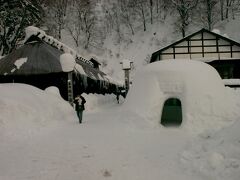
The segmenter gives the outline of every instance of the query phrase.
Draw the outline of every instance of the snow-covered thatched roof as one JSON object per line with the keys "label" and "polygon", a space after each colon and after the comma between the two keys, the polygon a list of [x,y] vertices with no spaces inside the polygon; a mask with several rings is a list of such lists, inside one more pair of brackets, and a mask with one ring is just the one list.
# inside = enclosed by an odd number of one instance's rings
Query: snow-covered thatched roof
{"label": "snow-covered thatched roof", "polygon": [[39,40],[38,42],[36,41],[33,43],[29,43],[25,44],[21,47],[3,58],[0,62],[0,74],[3,75],[20,75],[41,74],[45,74],[63,72],[63,70],[60,61],[60,57],[63,53],[57,49]]}
{"label": "snow-covered thatched roof", "polygon": [[93,63],[90,61],[84,58],[80,55],[74,50],[68,46],[59,41],[51,36],[47,35],[45,32],[38,28],[33,26],[30,26],[26,28],[25,32],[26,34],[24,42],[26,44],[33,41],[36,37],[40,39],[50,45],[62,51],[62,52],[71,54],[74,58],[82,61],[85,63],[86,63],[93,67]]}
{"label": "snow-covered thatched roof", "polygon": [[31,27],[26,28],[26,36],[24,41],[24,45],[14,51],[0,60],[0,74],[5,76],[10,75],[29,75],[44,74],[75,71],[78,74],[88,77],[93,80],[99,80],[119,86],[121,85],[111,78],[110,78],[103,72],[98,69],[95,69],[92,62],[84,58],[78,54],[74,50],[67,46],[50,36],[46,35],[46,33],[38,28],[30,26]]}

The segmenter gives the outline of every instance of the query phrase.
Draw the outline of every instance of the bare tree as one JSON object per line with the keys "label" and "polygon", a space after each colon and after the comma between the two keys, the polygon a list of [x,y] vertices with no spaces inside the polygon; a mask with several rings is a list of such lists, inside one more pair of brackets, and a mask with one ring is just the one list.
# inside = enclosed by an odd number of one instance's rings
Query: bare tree
{"label": "bare tree", "polygon": [[82,36],[82,31],[83,27],[82,29],[81,15],[81,11],[80,10],[79,12],[77,7],[76,9],[75,2],[71,8],[70,7],[71,14],[69,15],[71,18],[72,19],[67,22],[67,29],[69,32],[75,43],[78,48],[80,44],[81,34]]}
{"label": "bare tree", "polygon": [[204,0],[204,3],[206,7],[207,20],[207,24],[208,30],[212,30],[213,26],[215,22],[214,21],[214,12],[213,12],[215,8],[215,7],[217,4],[217,0]]}
{"label": "bare tree", "polygon": [[143,30],[146,31],[146,14],[147,10],[146,12],[146,7],[148,7],[147,1],[143,0],[132,0],[131,3],[133,3],[134,6],[135,4],[135,8],[138,13],[139,13],[141,21],[142,21],[143,26]]}
{"label": "bare tree", "polygon": [[224,20],[224,4],[225,0],[220,0],[220,8],[221,20]]}
{"label": "bare tree", "polygon": [[118,3],[120,7],[120,14],[122,21],[130,30],[132,35],[134,35],[134,19],[135,17],[134,8],[131,4],[130,2],[129,4],[129,0],[119,0]]}
{"label": "bare tree", "polygon": [[148,1],[144,0],[130,0],[129,2],[132,7],[134,7],[134,9],[138,17],[142,23],[143,25],[143,30],[146,31],[146,17],[147,11],[148,5],[149,7]]}
{"label": "bare tree", "polygon": [[170,2],[169,4],[169,0],[154,0],[155,4],[156,14],[157,12],[157,17],[160,17],[161,20],[165,20],[167,16],[168,12],[169,8],[170,10],[171,4]]}
{"label": "bare tree", "polygon": [[41,8],[37,1],[33,0],[29,1],[30,0],[17,0],[19,1],[11,0],[4,0],[0,1],[0,54],[5,55],[9,53],[14,49],[16,48],[19,41],[23,39],[25,27],[40,22],[41,16]]}
{"label": "bare tree", "polygon": [[82,41],[84,45],[84,49],[85,47],[87,49],[91,40],[92,36],[94,32],[95,18],[95,16],[93,12],[93,7],[90,1],[91,0],[75,0],[72,7],[71,8],[71,12],[69,12],[70,19],[68,25],[67,23],[67,28],[73,39],[77,47],[80,45],[80,41]]}
{"label": "bare tree", "polygon": [[195,8],[198,2],[198,0],[172,0],[172,2],[177,11],[179,15],[179,27],[182,33],[182,36],[185,37],[185,33],[186,29],[189,24],[190,11],[194,8]]}
{"label": "bare tree", "polygon": [[[45,3],[47,3],[48,8],[46,20],[51,21],[52,21],[56,24],[57,32],[57,38],[60,39],[61,39],[61,33],[62,29],[64,29],[66,21],[66,19],[67,9],[70,2],[70,0],[49,0]],[[52,22],[49,23],[54,27],[55,25],[53,25]],[[49,17],[49,20],[48,19]]]}
{"label": "bare tree", "polygon": [[231,9],[232,3],[233,5],[234,0],[226,0],[226,9],[225,18],[228,19],[229,15],[229,10]]}
{"label": "bare tree", "polygon": [[235,15],[240,12],[240,0],[233,0],[232,6],[231,7],[232,19],[235,19]]}
{"label": "bare tree", "polygon": [[[212,30],[214,25],[221,19],[221,15],[219,17],[219,14],[221,14],[221,7],[221,3],[219,3],[219,0],[201,0],[196,9],[196,14],[195,12],[196,17],[196,21],[200,21],[201,25],[202,25],[207,29],[211,31]],[[220,6],[220,7],[218,6],[219,4]]]}
{"label": "bare tree", "polygon": [[232,19],[235,19],[235,14],[239,12],[240,10],[240,1],[238,0],[220,0],[220,8],[221,20],[227,19],[229,18],[229,14],[231,14]]}
{"label": "bare tree", "polygon": [[151,24],[153,24],[153,0],[149,0],[149,3],[150,7],[149,5],[150,9],[150,14]]}

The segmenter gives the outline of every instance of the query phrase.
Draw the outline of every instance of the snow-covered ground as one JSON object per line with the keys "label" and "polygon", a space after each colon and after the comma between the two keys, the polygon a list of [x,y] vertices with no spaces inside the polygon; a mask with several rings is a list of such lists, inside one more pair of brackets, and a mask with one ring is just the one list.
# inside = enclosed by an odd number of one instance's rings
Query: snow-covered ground
{"label": "snow-covered ground", "polygon": [[[0,84],[0,180],[53,180],[77,180],[81,179],[88,180],[104,179],[125,180],[142,180],[151,179],[174,180],[240,180],[240,117],[226,120],[232,123],[217,130],[203,131],[206,124],[199,125],[193,123],[192,129],[198,129],[201,134],[192,133],[184,128],[165,128],[153,125],[148,119],[131,111],[127,111],[124,99],[120,99],[120,104],[117,104],[116,98],[111,95],[84,95],[87,100],[86,109],[83,116],[83,124],[78,124],[78,120],[73,108],[56,93],[56,89],[52,88],[43,91],[30,86],[18,84]],[[180,38],[172,24],[158,23],[144,32],[139,31],[132,37],[119,44],[114,44],[113,37],[108,37],[96,58],[107,65],[103,69],[107,74],[119,80],[123,80],[120,62],[127,58],[134,62],[134,69],[130,75],[134,75],[136,70],[145,65],[153,52]],[[240,23],[231,21],[217,27],[221,34],[227,34],[231,39],[240,40],[240,35],[235,32]],[[239,103],[229,112],[228,117],[236,117],[239,113],[240,103]],[[72,48],[77,49],[65,33],[63,41]],[[86,58],[90,58],[89,53],[79,49],[78,52]],[[233,94],[238,101],[240,101],[240,91],[235,90]],[[213,119],[205,119],[204,123],[210,121],[213,126]],[[192,116],[196,120],[199,116]],[[199,30],[195,28],[192,32]],[[208,102],[207,100],[201,107]]]}
{"label": "snow-covered ground", "polygon": [[[70,105],[58,96],[54,87],[44,91],[27,85],[17,84],[0,84],[0,91],[0,180],[50,180],[54,179],[61,180],[77,180],[81,179],[90,180],[112,179],[117,180],[142,180],[151,179],[174,180],[227,180],[240,180],[240,121],[235,120],[235,123],[216,132],[209,131],[199,134],[194,134],[181,128],[166,128],[153,126],[145,119],[129,111],[124,111],[124,103],[118,104],[114,96],[90,95],[83,94],[87,100],[87,105],[83,117],[83,124],[78,124],[77,116]],[[234,91],[237,99],[240,95],[238,91]]]}

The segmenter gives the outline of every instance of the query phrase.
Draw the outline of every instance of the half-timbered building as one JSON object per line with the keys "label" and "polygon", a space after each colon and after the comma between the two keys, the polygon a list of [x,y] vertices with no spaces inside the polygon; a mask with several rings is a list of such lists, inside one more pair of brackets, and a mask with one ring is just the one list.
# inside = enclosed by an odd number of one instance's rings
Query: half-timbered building
{"label": "half-timbered building", "polygon": [[240,43],[230,39],[229,38],[207,30],[206,29],[202,29],[172,44],[153,53],[150,61],[151,63],[156,61],[170,59],[186,59],[197,60],[205,62],[213,66],[218,72],[223,79],[240,79]]}

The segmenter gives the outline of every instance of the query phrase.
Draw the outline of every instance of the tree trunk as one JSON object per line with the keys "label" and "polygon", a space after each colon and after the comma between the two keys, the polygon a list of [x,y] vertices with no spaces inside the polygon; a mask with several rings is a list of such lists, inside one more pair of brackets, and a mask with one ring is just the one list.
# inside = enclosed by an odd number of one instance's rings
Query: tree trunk
{"label": "tree trunk", "polygon": [[61,40],[61,25],[59,23],[58,30],[58,39]]}
{"label": "tree trunk", "polygon": [[144,31],[146,31],[146,22],[144,10],[143,4],[142,3],[144,2],[141,2],[141,9],[143,21]]}
{"label": "tree trunk", "polygon": [[181,27],[182,35],[184,39],[185,36],[185,27]]}
{"label": "tree trunk", "polygon": [[210,0],[208,0],[206,1],[207,5],[207,16],[208,26],[208,30],[211,31],[212,29],[212,9]]}
{"label": "tree trunk", "polygon": [[223,22],[224,18],[224,0],[220,0],[220,9],[221,19]]}
{"label": "tree trunk", "polygon": [[231,0],[226,0],[226,11],[225,18],[228,19],[229,11],[230,4]]}
{"label": "tree trunk", "polygon": [[153,24],[153,2],[154,1],[150,0],[150,12],[151,24]]}

